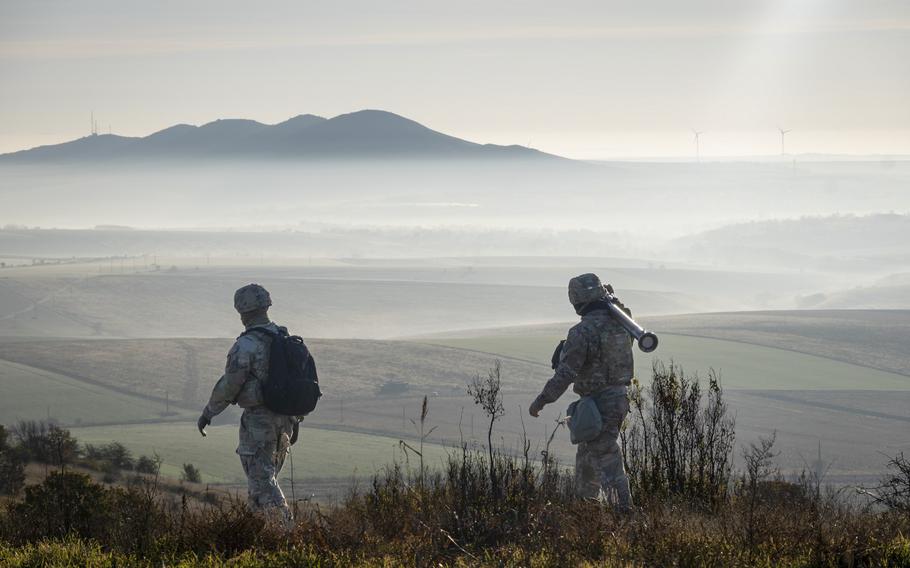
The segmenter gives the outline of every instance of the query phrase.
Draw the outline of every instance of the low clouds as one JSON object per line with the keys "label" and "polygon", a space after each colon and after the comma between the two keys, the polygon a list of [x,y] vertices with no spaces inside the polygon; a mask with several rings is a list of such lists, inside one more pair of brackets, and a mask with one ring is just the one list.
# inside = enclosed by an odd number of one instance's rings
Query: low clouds
{"label": "low clouds", "polygon": [[877,19],[818,22],[790,23],[785,22],[762,26],[745,23],[727,23],[691,25],[557,26],[527,26],[474,28],[450,28],[427,30],[404,30],[387,33],[367,33],[348,35],[343,33],[265,34],[261,35],[228,31],[208,37],[196,35],[192,28],[185,29],[175,37],[171,35],[159,36],[152,33],[145,36],[126,35],[97,38],[75,37],[68,39],[16,40],[0,40],[0,59],[76,59],[213,52],[285,50],[318,47],[438,46],[494,42],[501,43],[541,40],[579,41],[602,40],[678,40],[712,38],[757,38],[777,36],[803,36],[854,33],[872,34],[897,32],[902,33],[910,32],[910,20],[888,20]]}

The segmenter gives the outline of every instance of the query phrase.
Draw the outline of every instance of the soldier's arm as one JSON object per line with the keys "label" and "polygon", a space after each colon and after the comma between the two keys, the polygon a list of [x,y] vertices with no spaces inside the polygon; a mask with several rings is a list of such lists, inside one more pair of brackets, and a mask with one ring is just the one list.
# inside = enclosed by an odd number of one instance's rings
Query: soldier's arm
{"label": "soldier's arm", "polygon": [[563,348],[559,364],[556,369],[554,375],[545,385],[542,391],[535,401],[535,405],[539,407],[556,401],[574,381],[586,360],[588,349],[587,341],[582,332],[577,328],[573,328],[569,333]]}
{"label": "soldier's arm", "polygon": [[208,403],[203,412],[203,416],[209,419],[219,414],[228,406],[234,402],[250,375],[251,362],[249,353],[241,348],[239,341],[234,344],[228,355],[224,374],[219,380],[214,387]]}

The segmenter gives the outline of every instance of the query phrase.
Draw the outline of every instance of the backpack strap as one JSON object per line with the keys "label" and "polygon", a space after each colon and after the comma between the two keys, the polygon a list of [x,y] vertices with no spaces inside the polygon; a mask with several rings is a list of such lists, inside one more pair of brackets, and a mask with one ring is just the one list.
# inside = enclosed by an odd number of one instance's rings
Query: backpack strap
{"label": "backpack strap", "polygon": [[564,348],[566,340],[561,340],[555,349],[553,354],[551,358],[551,367],[554,371],[559,365],[560,361],[562,352]]}
{"label": "backpack strap", "polygon": [[263,327],[254,327],[246,330],[238,336],[238,339],[251,333],[258,331],[263,333],[273,338],[282,336],[287,335],[280,332],[275,332],[267,328]]}

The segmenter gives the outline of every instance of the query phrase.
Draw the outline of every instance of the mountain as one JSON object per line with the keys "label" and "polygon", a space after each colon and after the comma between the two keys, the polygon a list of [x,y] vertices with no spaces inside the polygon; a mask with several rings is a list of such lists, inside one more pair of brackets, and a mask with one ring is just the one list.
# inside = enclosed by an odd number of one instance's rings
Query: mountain
{"label": "mountain", "polygon": [[150,159],[160,160],[215,159],[304,159],[397,158],[492,159],[513,158],[536,159],[562,159],[525,147],[474,143],[432,130],[410,119],[388,112],[376,110],[364,110],[327,119],[312,115],[300,115],[274,125],[268,125],[251,120],[222,119],[199,126],[179,124],[143,137],[125,137],[114,135],[93,135],[57,145],[43,146],[0,156],[0,163],[27,163],[84,162],[104,160],[132,161]]}

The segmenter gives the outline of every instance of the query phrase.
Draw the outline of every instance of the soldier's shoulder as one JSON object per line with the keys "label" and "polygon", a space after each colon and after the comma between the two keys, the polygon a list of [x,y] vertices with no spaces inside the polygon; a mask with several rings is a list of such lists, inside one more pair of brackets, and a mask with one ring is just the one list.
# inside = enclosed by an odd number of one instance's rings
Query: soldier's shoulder
{"label": "soldier's shoulder", "polygon": [[257,350],[262,341],[258,334],[252,333],[248,333],[238,337],[235,341],[231,349],[230,353],[250,353]]}
{"label": "soldier's shoulder", "polygon": [[582,333],[587,332],[591,330],[595,330],[597,326],[597,320],[590,317],[584,317],[576,324],[570,329],[570,333],[574,332],[578,333]]}
{"label": "soldier's shoulder", "polygon": [[567,341],[578,340],[586,340],[594,328],[591,322],[583,319],[581,321],[570,328],[567,335]]}

